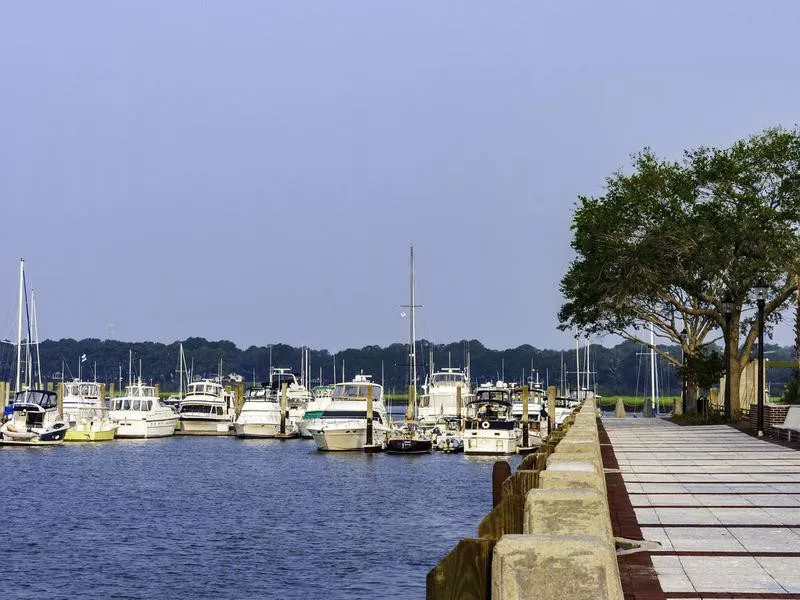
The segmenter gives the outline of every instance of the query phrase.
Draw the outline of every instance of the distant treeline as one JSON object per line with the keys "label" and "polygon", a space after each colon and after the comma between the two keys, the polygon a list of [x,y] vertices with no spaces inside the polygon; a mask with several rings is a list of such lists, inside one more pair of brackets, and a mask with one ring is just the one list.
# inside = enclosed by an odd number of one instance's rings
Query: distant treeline
{"label": "distant treeline", "polygon": [[[162,391],[177,389],[178,376],[179,342],[168,344],[149,342],[130,343],[89,338],[82,340],[67,339],[43,341],[39,348],[42,371],[47,381],[61,380],[63,363],[65,379],[78,377],[80,357],[86,356],[80,367],[83,378],[95,378],[106,383],[119,381],[121,369],[123,383],[128,381],[129,350],[133,352],[134,378],[138,373],[138,366],[141,359],[143,380],[161,385]],[[417,354],[419,381],[423,382],[430,368],[429,354],[433,352],[434,368],[465,366],[468,350],[471,358],[471,373],[474,383],[503,378],[507,381],[519,381],[530,376],[532,368],[537,370],[543,383],[560,385],[563,364],[569,386],[575,387],[576,351],[545,350],[526,345],[504,350],[489,349],[476,340],[464,340],[448,344],[434,344],[423,340],[418,343]],[[650,389],[649,353],[641,346],[628,341],[610,348],[592,344],[590,351],[591,381],[603,395],[642,395]],[[240,374],[247,383],[267,379],[270,360],[270,346],[240,349],[232,342],[190,338],[183,341],[185,356],[195,376],[216,376],[222,359],[222,375]],[[399,343],[384,347],[373,345],[358,349],[347,349],[335,354],[337,380],[362,372],[380,382],[382,366],[385,385],[388,393],[404,393],[408,384],[408,345]],[[321,370],[323,383],[332,383],[334,373],[334,355],[326,350],[310,350],[312,385],[318,384]],[[299,374],[301,361],[301,349],[285,344],[273,344],[271,350],[273,367],[289,367]],[[661,395],[679,395],[680,383],[673,366],[661,358],[658,362],[657,378]],[[0,379],[13,382],[16,372],[16,346],[4,342],[0,347]],[[767,381],[773,395],[779,395],[792,374],[790,368],[767,369]],[[767,357],[774,361],[792,361],[793,349],[766,344]],[[664,347],[672,356],[679,356],[680,350],[676,347]],[[585,370],[585,355],[581,351],[581,371]]]}

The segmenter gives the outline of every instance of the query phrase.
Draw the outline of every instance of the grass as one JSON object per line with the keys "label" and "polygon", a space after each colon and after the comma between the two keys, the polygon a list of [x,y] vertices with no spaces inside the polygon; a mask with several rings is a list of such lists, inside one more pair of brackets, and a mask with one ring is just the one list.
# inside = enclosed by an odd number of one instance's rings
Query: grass
{"label": "grass", "polygon": [[[599,401],[599,406],[606,407],[614,407],[619,399],[622,399],[623,403],[627,409],[632,408],[643,408],[645,397],[623,396],[603,396]],[[659,406],[661,410],[671,411],[675,400],[679,398],[678,396],[663,396],[659,398]]]}

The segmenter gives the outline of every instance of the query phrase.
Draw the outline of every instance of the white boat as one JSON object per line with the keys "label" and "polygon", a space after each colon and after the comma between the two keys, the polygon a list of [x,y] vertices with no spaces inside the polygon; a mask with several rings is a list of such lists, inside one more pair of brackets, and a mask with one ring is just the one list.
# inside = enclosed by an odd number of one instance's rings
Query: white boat
{"label": "white boat", "polygon": [[69,427],[68,423],[58,414],[57,397],[56,393],[46,390],[27,389],[16,393],[12,407],[11,418],[0,426],[0,445],[39,446],[61,444]]}
{"label": "white boat", "polygon": [[63,415],[70,426],[64,441],[108,441],[114,439],[118,426],[116,422],[109,418],[101,397],[100,384],[96,382],[87,382],[78,379],[63,384]]}
{"label": "white boat", "polygon": [[[244,438],[272,438],[280,433],[281,413],[279,400],[271,392],[269,388],[258,386],[247,389],[242,407],[234,425],[234,432],[237,437]],[[285,424],[285,434],[296,432],[296,425],[287,418]]]}
{"label": "white boat", "polygon": [[181,403],[180,408],[181,434],[190,435],[230,435],[235,418],[235,403],[232,393],[224,389],[222,385],[215,380],[205,379],[200,381],[190,383],[187,388],[187,394]]}
{"label": "white boat", "polygon": [[511,414],[512,406],[510,390],[498,388],[479,388],[476,393],[476,399],[467,406],[467,413],[474,415],[467,419],[464,434],[464,453],[469,454],[490,454],[494,455],[515,454],[521,442],[522,432],[518,421]]}
{"label": "white boat", "polygon": [[270,377],[270,388],[277,401],[280,402],[280,396],[284,382],[287,387],[287,402],[288,418],[292,423],[297,424],[303,419],[308,406],[312,399],[312,394],[307,388],[289,368],[271,368]]}
{"label": "white boat", "polygon": [[[423,386],[423,392],[421,396],[418,410],[420,426],[424,429],[432,429],[441,418],[456,417],[459,413],[463,414],[463,408],[474,399],[474,395],[471,391],[469,382],[466,375],[461,369],[453,368],[446,368],[432,374]],[[461,391],[461,408],[457,406],[458,391],[459,387]]]}
{"label": "white boat", "polygon": [[140,381],[136,384],[126,386],[124,396],[113,398],[110,401],[109,417],[119,425],[117,432],[117,438],[142,438],[146,439],[172,436],[179,416],[169,407],[162,405],[154,386],[143,385]]}
{"label": "white boat", "polygon": [[312,399],[308,404],[305,412],[301,420],[297,424],[301,438],[311,439],[312,437],[308,430],[309,427],[315,427],[319,425],[319,421],[324,411],[332,401],[332,393],[335,386],[331,385],[325,386],[318,386],[312,389]]}
{"label": "white boat", "polygon": [[382,386],[371,382],[368,375],[357,375],[352,382],[340,383],[336,384],[332,393],[332,400],[320,417],[319,423],[308,428],[319,450],[328,451],[346,451],[363,449],[367,441],[367,389],[372,388],[373,408],[373,444],[385,447],[392,425],[385,405]]}

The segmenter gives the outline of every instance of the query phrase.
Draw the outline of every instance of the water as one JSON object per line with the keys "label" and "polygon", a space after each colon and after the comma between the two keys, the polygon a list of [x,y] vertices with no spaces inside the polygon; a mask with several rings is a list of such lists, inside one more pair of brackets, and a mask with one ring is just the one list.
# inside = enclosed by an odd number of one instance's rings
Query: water
{"label": "water", "polygon": [[121,440],[104,444],[69,444],[59,447],[24,449],[0,447],[4,540],[0,547],[4,598],[78,597],[85,598],[425,598],[425,574],[463,537],[475,536],[478,522],[491,508],[491,470],[494,459],[438,454],[407,456],[320,453],[311,441],[241,440],[234,438],[175,437],[156,440]]}

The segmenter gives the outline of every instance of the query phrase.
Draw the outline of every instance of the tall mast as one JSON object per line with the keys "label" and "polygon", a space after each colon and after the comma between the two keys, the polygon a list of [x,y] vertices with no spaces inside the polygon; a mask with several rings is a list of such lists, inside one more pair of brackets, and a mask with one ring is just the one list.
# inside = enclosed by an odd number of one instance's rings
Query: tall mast
{"label": "tall mast", "polygon": [[20,259],[19,280],[18,322],[17,334],[17,356],[16,383],[15,392],[19,392],[21,389],[21,384],[20,380],[21,374],[21,354],[22,332],[22,309],[23,297],[24,275],[24,259]]}
{"label": "tall mast", "polygon": [[132,373],[132,349],[129,349],[129,386],[133,386]]}
{"label": "tall mast", "polygon": [[407,413],[407,419],[414,419],[416,416],[416,386],[417,376],[416,353],[415,311],[417,307],[415,304],[415,272],[413,244],[410,247],[410,301],[409,305],[410,313],[410,329],[409,352],[410,364],[409,409]]}
{"label": "tall mast", "polygon": [[31,299],[33,318],[33,333],[35,342],[36,352],[37,373],[38,387],[42,388],[41,366],[40,355],[38,329],[38,321],[36,307],[34,290],[32,288],[31,293]]}
{"label": "tall mast", "polygon": [[590,389],[590,364],[589,357],[590,349],[589,336],[587,333],[586,338],[586,351],[585,362],[586,366],[585,381],[585,388],[587,391],[585,398],[588,394],[588,390]]}

